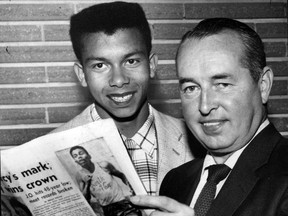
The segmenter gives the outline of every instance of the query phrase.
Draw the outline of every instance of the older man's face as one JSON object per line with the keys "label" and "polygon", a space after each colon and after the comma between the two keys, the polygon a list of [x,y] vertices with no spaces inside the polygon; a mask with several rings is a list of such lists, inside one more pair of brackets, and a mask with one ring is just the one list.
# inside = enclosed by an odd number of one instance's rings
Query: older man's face
{"label": "older man's face", "polygon": [[184,117],[190,129],[202,144],[214,155],[228,155],[244,146],[251,139],[261,123],[264,114],[262,102],[268,100],[261,95],[261,82],[255,83],[250,74],[248,69],[243,67],[240,62],[243,46],[237,36],[233,34],[222,33],[199,40],[195,39],[188,40],[181,46],[177,60],[177,69],[180,85],[180,90]]}

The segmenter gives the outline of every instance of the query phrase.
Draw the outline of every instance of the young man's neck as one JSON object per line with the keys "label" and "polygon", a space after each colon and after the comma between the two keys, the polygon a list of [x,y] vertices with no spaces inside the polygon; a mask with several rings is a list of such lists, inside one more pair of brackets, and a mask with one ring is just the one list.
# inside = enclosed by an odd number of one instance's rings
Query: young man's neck
{"label": "young man's neck", "polygon": [[[114,121],[116,126],[121,134],[128,138],[130,138],[134,136],[137,132],[143,125],[147,119],[149,115],[149,107],[148,102],[145,102],[139,111],[132,116],[128,118],[123,119],[123,118],[119,119],[111,117]],[[108,117],[104,117],[99,113],[98,113],[100,117],[104,119]]]}

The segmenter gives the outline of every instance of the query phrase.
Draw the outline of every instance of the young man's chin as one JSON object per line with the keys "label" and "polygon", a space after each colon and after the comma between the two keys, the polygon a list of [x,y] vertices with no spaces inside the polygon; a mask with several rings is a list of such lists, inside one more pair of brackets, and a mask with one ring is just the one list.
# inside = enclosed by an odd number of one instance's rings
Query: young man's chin
{"label": "young man's chin", "polygon": [[121,107],[120,106],[116,107],[108,107],[96,106],[96,109],[101,118],[112,118],[116,120],[117,121],[122,121],[120,122],[126,121],[130,121],[135,119],[140,115],[146,115],[150,112],[147,110],[149,110],[147,101],[144,101],[143,103],[137,106],[137,104],[130,104],[129,106],[125,106]]}
{"label": "young man's chin", "polygon": [[124,112],[112,113],[111,116],[113,119],[120,121],[129,121],[135,119],[137,117],[138,113],[136,115],[136,112],[130,111],[128,112]]}

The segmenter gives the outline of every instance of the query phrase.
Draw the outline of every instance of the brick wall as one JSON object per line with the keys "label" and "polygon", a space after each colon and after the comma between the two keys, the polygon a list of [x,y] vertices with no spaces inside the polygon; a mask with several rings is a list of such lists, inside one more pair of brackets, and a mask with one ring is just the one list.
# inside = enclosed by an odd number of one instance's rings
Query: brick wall
{"label": "brick wall", "polygon": [[[21,144],[46,133],[75,116],[90,102],[91,98],[86,90],[79,85],[72,71],[72,66],[75,59],[68,36],[69,22],[70,15],[90,5],[105,1],[75,0],[61,0],[57,1],[47,0],[30,1],[20,0],[0,0],[0,138],[0,145],[2,149],[7,147]],[[192,28],[203,18],[223,16],[238,19],[252,26],[260,35],[265,43],[268,63],[274,69],[275,79],[269,104],[269,117],[283,135],[288,137],[288,89],[287,14],[287,0],[232,0],[228,1],[214,0],[161,0],[149,1],[139,0],[145,11],[154,31],[153,50],[158,54],[160,59],[156,77],[151,83],[149,98],[151,102],[158,109],[175,116],[181,117],[181,110],[174,65],[174,58],[177,45],[181,37],[187,30]]]}

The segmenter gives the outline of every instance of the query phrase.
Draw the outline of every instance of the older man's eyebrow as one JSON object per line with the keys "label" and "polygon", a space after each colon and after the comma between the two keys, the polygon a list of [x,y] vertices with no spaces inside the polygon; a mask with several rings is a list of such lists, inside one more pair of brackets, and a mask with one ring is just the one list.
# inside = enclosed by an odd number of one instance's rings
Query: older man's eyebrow
{"label": "older man's eyebrow", "polygon": [[[228,73],[220,73],[222,74],[217,74],[212,76],[211,78],[212,80],[227,79],[232,78],[232,75]],[[179,84],[181,84],[189,82],[196,82],[195,79],[191,78],[179,77]]]}
{"label": "older man's eyebrow", "polygon": [[211,77],[213,78],[210,79],[214,80],[225,79],[227,79],[232,77],[232,75],[227,73],[223,73],[221,74],[217,74]]}
{"label": "older man's eyebrow", "polygon": [[189,82],[195,82],[193,78],[181,78],[180,76],[179,80],[179,84],[181,84]]}

